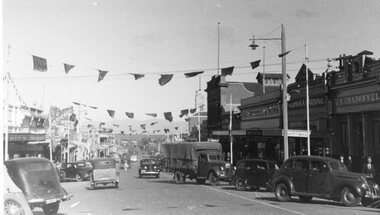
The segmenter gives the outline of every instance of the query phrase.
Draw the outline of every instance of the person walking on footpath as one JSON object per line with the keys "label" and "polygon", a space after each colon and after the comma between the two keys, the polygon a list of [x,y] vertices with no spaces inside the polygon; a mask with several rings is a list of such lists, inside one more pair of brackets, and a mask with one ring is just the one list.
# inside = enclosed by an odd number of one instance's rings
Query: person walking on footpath
{"label": "person walking on footpath", "polygon": [[348,159],[346,160],[345,165],[348,171],[351,172],[352,172],[352,159],[351,155],[348,155]]}
{"label": "person walking on footpath", "polygon": [[368,174],[372,177],[375,178],[376,174],[375,172],[375,168],[373,164],[372,163],[372,159],[373,158],[369,157],[368,156],[367,161],[363,166],[362,171],[364,174]]}

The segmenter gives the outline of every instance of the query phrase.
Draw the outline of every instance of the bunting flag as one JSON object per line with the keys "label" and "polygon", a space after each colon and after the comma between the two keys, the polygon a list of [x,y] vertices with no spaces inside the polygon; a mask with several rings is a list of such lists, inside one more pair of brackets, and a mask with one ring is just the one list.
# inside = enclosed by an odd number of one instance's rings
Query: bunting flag
{"label": "bunting flag", "polygon": [[290,50],[288,51],[287,51],[278,55],[279,58],[280,56],[280,58],[285,56],[291,52]]}
{"label": "bunting flag", "polygon": [[110,117],[114,118],[115,111],[113,110],[107,110],[107,111],[110,116]]}
{"label": "bunting flag", "polygon": [[97,109],[97,107],[93,106],[88,106],[93,109]]}
{"label": "bunting flag", "polygon": [[149,124],[151,125],[152,126],[158,123],[159,122],[153,122]]}
{"label": "bunting flag", "polygon": [[157,113],[146,113],[146,115],[154,117],[157,117]]}
{"label": "bunting flag", "polygon": [[144,131],[146,128],[146,124],[141,124],[140,126]]}
{"label": "bunting flag", "polygon": [[134,75],[135,80],[137,80],[144,77],[146,75],[142,74],[131,74]]}
{"label": "bunting flag", "polygon": [[76,102],[71,102],[76,105],[82,105],[80,103]]}
{"label": "bunting flag", "polygon": [[189,109],[183,109],[185,110],[181,110],[181,116],[180,114],[181,119],[185,114],[187,116],[189,112]]}
{"label": "bunting flag", "polygon": [[99,127],[99,128],[103,126],[104,124],[105,126],[105,122],[100,122]]}
{"label": "bunting flag", "polygon": [[134,117],[134,113],[130,112],[125,112],[126,116],[130,118],[131,119],[135,118]]}
{"label": "bunting flag", "polygon": [[165,134],[166,133],[170,132],[170,130],[166,128],[164,130]]}
{"label": "bunting flag", "polygon": [[233,65],[232,67],[222,68],[221,71],[222,76],[232,75],[234,67]]}
{"label": "bunting flag", "polygon": [[65,73],[68,74],[70,70],[74,68],[76,66],[72,65],[71,65],[64,63],[64,65]]}
{"label": "bunting flag", "polygon": [[252,69],[253,69],[257,68],[260,64],[261,60],[258,60],[250,63]]}
{"label": "bunting flag", "polygon": [[175,130],[178,130],[178,126],[177,127],[176,125]]}
{"label": "bunting flag", "polygon": [[153,134],[158,133],[161,131],[159,130],[155,130],[154,129]]}
{"label": "bunting flag", "polygon": [[130,131],[132,132],[132,125],[130,125],[128,126]]}
{"label": "bunting flag", "polygon": [[91,121],[93,120],[87,117],[83,117],[87,120]]}
{"label": "bunting flag", "polygon": [[162,87],[163,86],[166,84],[172,79],[173,75],[174,74],[168,74],[166,75],[161,75],[161,78],[159,79],[159,83]]}
{"label": "bunting flag", "polygon": [[173,120],[172,113],[170,112],[165,112],[164,115],[165,119],[169,121],[170,122],[174,121]]}
{"label": "bunting flag", "polygon": [[120,131],[122,135],[123,134],[124,136],[125,131]]}
{"label": "bunting flag", "polygon": [[46,72],[47,70],[47,63],[46,59],[42,58],[32,55],[33,57],[34,69],[35,71]]}
{"label": "bunting flag", "polygon": [[99,71],[98,82],[99,82],[104,79],[105,75],[109,72],[107,71],[97,70]]}
{"label": "bunting flag", "polygon": [[194,109],[190,109],[190,113],[193,114],[196,112],[196,108],[192,108]]}
{"label": "bunting flag", "polygon": [[195,72],[185,73],[185,77],[187,78],[194,77],[200,74],[204,73],[204,71],[198,71],[200,72]]}
{"label": "bunting flag", "polygon": [[119,125],[117,124],[113,124],[114,127],[115,125],[115,127],[119,128]]}
{"label": "bunting flag", "polygon": [[87,128],[93,127],[93,125],[89,124],[88,123]]}

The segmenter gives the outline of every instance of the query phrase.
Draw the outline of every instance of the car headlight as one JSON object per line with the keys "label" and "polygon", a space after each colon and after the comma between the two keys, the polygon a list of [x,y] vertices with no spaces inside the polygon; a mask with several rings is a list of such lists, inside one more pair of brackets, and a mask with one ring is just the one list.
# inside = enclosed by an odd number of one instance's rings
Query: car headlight
{"label": "car headlight", "polygon": [[147,166],[144,166],[144,169],[147,169]]}
{"label": "car headlight", "polygon": [[222,165],[220,168],[221,171],[224,171],[224,167]]}
{"label": "car headlight", "polygon": [[156,169],[156,166],[155,166],[152,168]]}

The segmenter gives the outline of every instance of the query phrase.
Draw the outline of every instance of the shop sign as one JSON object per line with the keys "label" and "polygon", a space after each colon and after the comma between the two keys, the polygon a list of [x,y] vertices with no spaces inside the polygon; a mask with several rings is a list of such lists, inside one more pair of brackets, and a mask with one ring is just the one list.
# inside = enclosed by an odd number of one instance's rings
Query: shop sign
{"label": "shop sign", "polygon": [[380,91],[376,91],[378,92],[374,92],[359,94],[342,97],[335,99],[335,104],[337,107],[349,105],[357,105],[364,104],[379,103],[380,101]]}
{"label": "shop sign", "polygon": [[281,115],[280,114],[280,110],[279,105],[276,104],[276,105],[269,106],[258,108],[251,110],[243,110],[241,114],[241,116],[242,120],[257,119],[272,117]]}
{"label": "shop sign", "polygon": [[[306,108],[306,99],[302,99],[300,100],[290,101],[288,104],[289,109],[302,108]],[[325,99],[323,98],[310,98],[309,101],[309,105],[310,107],[315,106],[321,105],[325,104]]]}
{"label": "shop sign", "polygon": [[288,132],[288,137],[303,137],[307,138],[308,136],[307,130],[295,130],[289,129]]}

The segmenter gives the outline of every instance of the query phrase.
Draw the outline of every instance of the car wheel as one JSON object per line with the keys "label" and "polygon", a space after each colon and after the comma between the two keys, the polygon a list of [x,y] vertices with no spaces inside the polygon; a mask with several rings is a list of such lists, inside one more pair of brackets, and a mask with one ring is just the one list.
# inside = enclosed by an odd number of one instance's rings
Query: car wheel
{"label": "car wheel", "polygon": [[76,175],[76,180],[79,182],[83,181],[83,177],[79,174]]}
{"label": "car wheel", "polygon": [[15,200],[13,199],[7,199],[4,203],[4,213],[5,215],[12,214],[26,214],[25,210],[23,209],[21,204]]}
{"label": "car wheel", "polygon": [[176,171],[174,175],[175,179],[175,181],[177,184],[181,184],[184,183],[185,179],[184,181],[184,177],[180,171]]}
{"label": "car wheel", "polygon": [[299,196],[299,199],[303,202],[310,202],[311,201],[313,197],[309,196]]}
{"label": "car wheel", "polygon": [[275,190],[275,195],[278,201],[282,202],[286,202],[290,200],[290,196],[288,187],[284,184],[282,183],[280,183],[276,185]]}
{"label": "car wheel", "polygon": [[64,171],[60,171],[60,181],[63,182],[64,182],[66,177],[66,173]]}
{"label": "car wheel", "polygon": [[245,181],[244,179],[239,177],[239,179],[238,177],[235,181],[235,189],[239,191],[244,191],[246,190],[246,186]]}
{"label": "car wheel", "polygon": [[48,204],[43,206],[42,207],[43,210],[46,215],[56,215],[59,209],[59,202],[55,202],[55,203]]}
{"label": "car wheel", "polygon": [[160,178],[160,174],[158,174],[157,173],[156,178]]}
{"label": "car wheel", "polygon": [[205,180],[206,179],[196,179],[196,183],[199,184],[204,184]]}
{"label": "car wheel", "polygon": [[90,187],[91,190],[94,190],[95,188],[95,184],[91,184]]}
{"label": "car wheel", "polygon": [[115,182],[115,188],[119,188],[119,183],[117,182]]}
{"label": "car wheel", "polygon": [[219,179],[218,181],[217,177],[214,172],[210,172],[208,176],[208,179],[211,185],[215,186],[219,185]]}
{"label": "car wheel", "polygon": [[346,206],[355,206],[359,204],[361,202],[362,198],[359,196],[353,191],[350,188],[346,187],[342,189],[341,194],[341,202]]}

